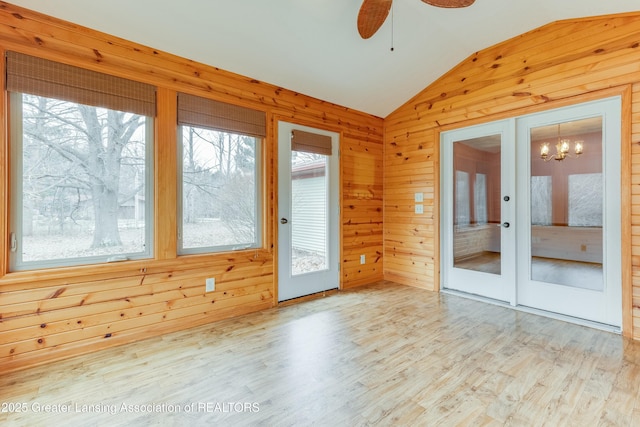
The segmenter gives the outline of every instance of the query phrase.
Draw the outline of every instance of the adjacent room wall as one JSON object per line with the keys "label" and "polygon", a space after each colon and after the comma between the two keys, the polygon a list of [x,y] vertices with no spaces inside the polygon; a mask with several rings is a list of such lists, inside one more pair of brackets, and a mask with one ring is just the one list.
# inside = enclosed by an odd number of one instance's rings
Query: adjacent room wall
{"label": "adjacent room wall", "polygon": [[[440,131],[614,95],[623,95],[622,164],[623,192],[622,196],[623,256],[623,334],[640,338],[640,263],[640,13],[621,15],[556,22],[473,54],[390,115],[385,118],[384,188],[385,194],[384,274],[386,279],[431,290],[439,290],[439,158],[438,145]],[[414,192],[423,192],[425,196],[425,215],[414,215]]]}
{"label": "adjacent room wall", "polygon": [[[3,180],[0,189],[0,249],[3,255],[0,259],[0,372],[18,369],[194,326],[273,307],[276,303],[276,213],[277,121],[283,120],[338,132],[341,136],[341,234],[341,287],[348,288],[382,279],[382,119],[335,105],[246,77],[227,72],[95,31],[0,2],[0,55],[12,50],[149,83],[157,86],[156,157],[155,258],[149,260],[8,274],[6,260],[8,236],[7,225],[8,166],[6,99],[0,102],[3,144],[0,157]],[[264,144],[264,245],[263,249],[181,257],[176,256],[176,91],[182,91],[267,112],[268,135]],[[216,292],[204,294],[205,277],[216,277]],[[359,265],[360,254],[366,254],[367,264]],[[0,74],[4,74],[4,61],[0,61]]]}

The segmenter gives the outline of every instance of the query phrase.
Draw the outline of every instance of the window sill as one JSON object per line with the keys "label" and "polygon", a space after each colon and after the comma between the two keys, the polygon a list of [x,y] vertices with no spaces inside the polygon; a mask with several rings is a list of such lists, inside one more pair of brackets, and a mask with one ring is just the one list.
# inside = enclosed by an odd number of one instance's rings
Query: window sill
{"label": "window sill", "polygon": [[19,289],[31,289],[75,283],[131,277],[141,277],[148,274],[155,274],[172,271],[181,271],[193,269],[214,268],[218,266],[227,264],[233,260],[242,259],[264,263],[273,260],[273,253],[264,248],[257,248],[243,250],[201,254],[181,255],[171,259],[149,259],[85,265],[9,272],[0,278],[0,290],[4,290],[8,285]]}

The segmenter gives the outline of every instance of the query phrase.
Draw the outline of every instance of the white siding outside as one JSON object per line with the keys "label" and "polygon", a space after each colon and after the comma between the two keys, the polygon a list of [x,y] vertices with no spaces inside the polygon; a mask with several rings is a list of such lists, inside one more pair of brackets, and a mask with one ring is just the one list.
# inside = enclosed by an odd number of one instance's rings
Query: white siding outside
{"label": "white siding outside", "polygon": [[313,176],[296,178],[294,173],[294,178],[292,182],[292,245],[294,249],[312,252],[322,255],[326,254],[326,199],[327,195],[326,186],[326,177],[324,174],[320,176]]}

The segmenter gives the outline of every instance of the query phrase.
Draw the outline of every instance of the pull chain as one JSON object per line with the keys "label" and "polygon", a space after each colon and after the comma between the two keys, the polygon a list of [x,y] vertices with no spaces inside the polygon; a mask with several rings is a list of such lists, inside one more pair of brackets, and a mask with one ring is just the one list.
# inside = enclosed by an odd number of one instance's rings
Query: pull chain
{"label": "pull chain", "polygon": [[390,51],[393,52],[394,50],[394,7],[392,2],[391,9],[391,46]]}

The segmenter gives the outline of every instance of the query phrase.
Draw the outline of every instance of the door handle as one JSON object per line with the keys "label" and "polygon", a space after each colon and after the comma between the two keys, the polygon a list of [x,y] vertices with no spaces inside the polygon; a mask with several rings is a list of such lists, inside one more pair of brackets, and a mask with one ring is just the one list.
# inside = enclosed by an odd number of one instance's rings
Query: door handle
{"label": "door handle", "polygon": [[283,217],[283,218],[280,219],[281,224],[287,224],[288,222],[288,220],[287,219]]}
{"label": "door handle", "polygon": [[497,227],[501,227],[508,228],[510,227],[510,223],[509,222],[505,222],[502,224],[496,224]]}

